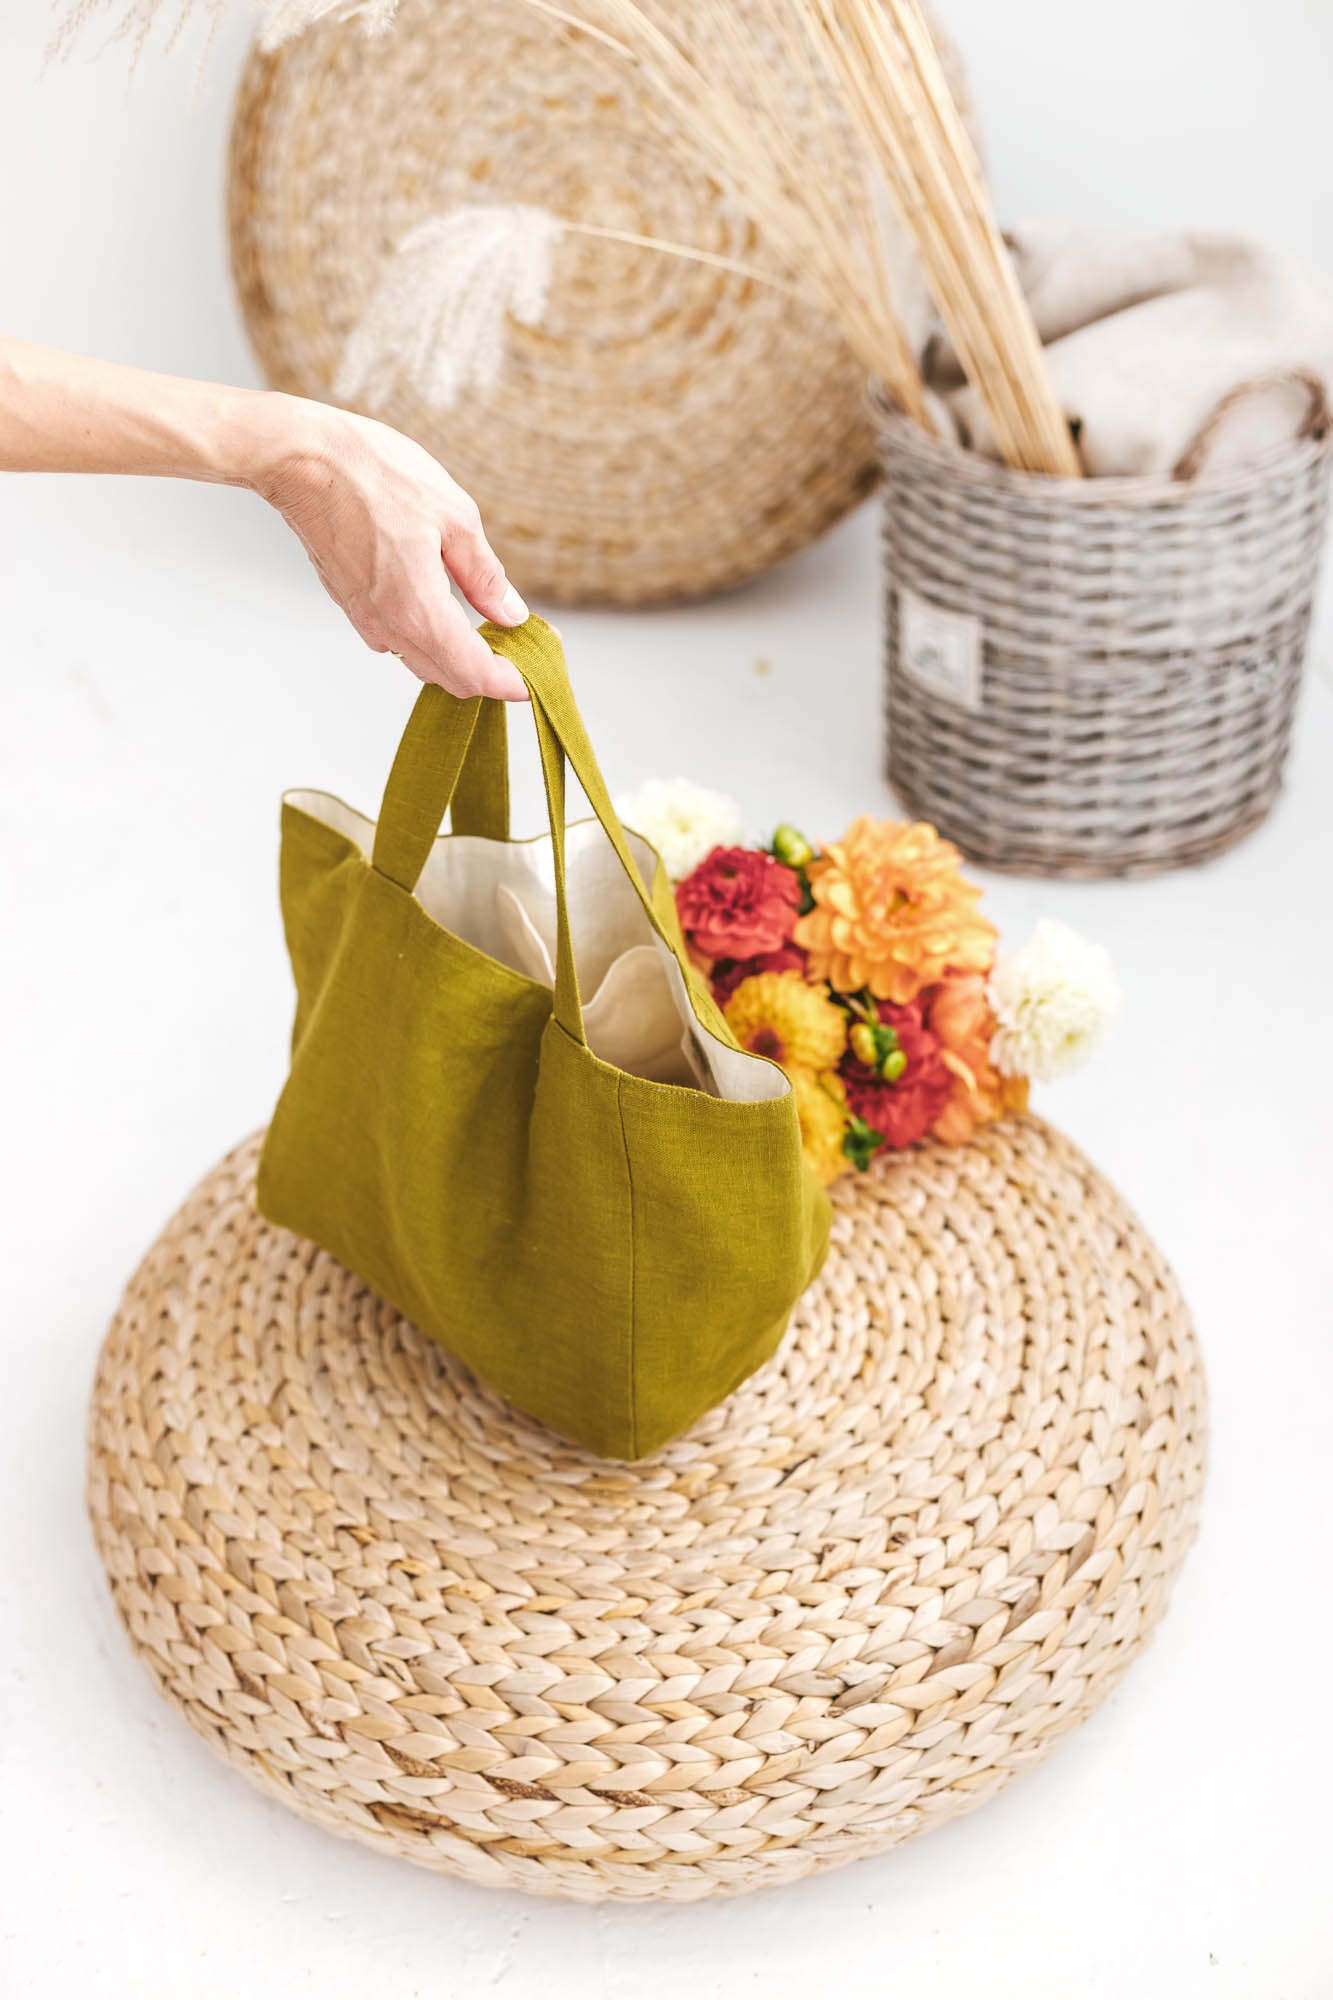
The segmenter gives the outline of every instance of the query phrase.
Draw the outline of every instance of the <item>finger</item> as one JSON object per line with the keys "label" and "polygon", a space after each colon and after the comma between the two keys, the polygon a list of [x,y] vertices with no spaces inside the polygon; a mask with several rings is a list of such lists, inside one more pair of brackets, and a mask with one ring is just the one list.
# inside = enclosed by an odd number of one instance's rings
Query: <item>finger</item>
{"label": "finger", "polygon": [[443,589],[427,620],[413,621],[401,632],[401,643],[394,648],[420,679],[440,684],[459,696],[479,695],[522,703],[529,699],[527,687],[517,669],[496,655],[469,622],[461,607]]}
{"label": "finger", "polygon": [[518,591],[508,581],[504,567],[486,539],[479,516],[469,505],[469,510],[447,519],[442,528],[441,543],[444,564],[472,607],[496,623],[509,627],[523,624],[529,611]]}

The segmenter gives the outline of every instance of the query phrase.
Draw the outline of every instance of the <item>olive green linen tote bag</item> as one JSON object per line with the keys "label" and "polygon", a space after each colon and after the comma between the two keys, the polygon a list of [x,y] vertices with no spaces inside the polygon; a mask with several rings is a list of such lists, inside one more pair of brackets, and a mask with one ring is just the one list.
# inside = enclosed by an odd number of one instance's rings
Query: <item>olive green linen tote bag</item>
{"label": "olive green linen tote bag", "polygon": [[[794,1093],[780,1068],[739,1049],[684,950],[669,883],[653,848],[620,826],[575,706],[557,635],[535,616],[517,629],[481,628],[492,648],[516,665],[532,694],[550,835],[509,841],[505,704],[422,689],[392,767],[378,825],[323,793],[291,793],[283,804],[280,896],[298,996],[291,1069],[262,1150],[257,1199],[266,1218],[315,1240],[520,1408],[598,1453],[633,1460],[673,1437],[737,1385],[777,1347],[793,1303],[817,1272],[828,1241],[828,1200],[803,1160]],[[582,786],[595,818],[566,827],[566,766]]]}

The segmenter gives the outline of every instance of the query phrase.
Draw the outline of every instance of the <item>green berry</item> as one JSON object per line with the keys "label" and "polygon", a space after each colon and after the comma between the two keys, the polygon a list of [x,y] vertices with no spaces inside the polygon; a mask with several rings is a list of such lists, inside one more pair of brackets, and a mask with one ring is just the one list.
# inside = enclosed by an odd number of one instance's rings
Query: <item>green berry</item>
{"label": "green berry", "polygon": [[849,1039],[852,1052],[859,1061],[869,1068],[878,1068],[881,1058],[881,1054],[874,1029],[864,1022],[857,1022],[851,1029]]}
{"label": "green berry", "polygon": [[773,838],[771,850],[777,860],[793,870],[803,870],[815,857],[815,849],[805,836],[795,827],[789,823],[784,823],[777,828]]}

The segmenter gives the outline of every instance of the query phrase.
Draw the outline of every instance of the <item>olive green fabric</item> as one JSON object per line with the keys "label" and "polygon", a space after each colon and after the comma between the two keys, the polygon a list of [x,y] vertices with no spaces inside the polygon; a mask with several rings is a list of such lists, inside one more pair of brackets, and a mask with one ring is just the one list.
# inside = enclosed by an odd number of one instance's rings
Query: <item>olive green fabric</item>
{"label": "olive green fabric", "polygon": [[[556,635],[536,617],[512,631],[482,627],[490,646],[518,667],[532,695],[548,807],[557,913],[555,989],[523,976],[435,922],[413,892],[436,839],[508,839],[505,705],[422,689],[392,767],[372,851],[290,800],[284,803],[281,870],[283,915],[298,994],[291,1071],[264,1144],[257,1193],[263,1215],[318,1242],[521,1408],[603,1455],[632,1460],[672,1437],[737,1385],[777,1346],[792,1304],[818,1270],[828,1240],[828,1201],[802,1160],[794,1095],[765,1070],[768,1101],[730,1101],[701,1089],[649,1081],[601,1062],[586,1045],[565,888],[565,768],[572,767],[643,909],[684,973],[697,1022],[734,1052],[735,1043],[684,950],[664,870],[644,889],[577,714]],[[452,835],[437,832],[452,801]]]}

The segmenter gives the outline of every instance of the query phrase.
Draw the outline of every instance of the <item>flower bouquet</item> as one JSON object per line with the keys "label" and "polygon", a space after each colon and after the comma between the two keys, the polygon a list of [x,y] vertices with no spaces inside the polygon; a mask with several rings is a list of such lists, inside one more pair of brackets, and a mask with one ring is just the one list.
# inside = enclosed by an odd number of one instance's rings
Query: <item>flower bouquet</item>
{"label": "flower bouquet", "polygon": [[795,1090],[806,1157],[823,1182],[929,1137],[947,1144],[964,1143],[987,1121],[1027,1106],[1030,1083],[1068,1074],[1087,1058],[1114,1016],[1119,996],[1107,954],[1059,922],[1042,921],[1025,947],[999,951],[997,930],[980,911],[982,891],[963,876],[959,853],[929,825],[856,818],[839,840],[817,848],[792,825],[780,825],[767,847],[746,845],[739,810],[722,796],[683,781],[650,784],[620,804],[621,816],[654,844],[672,878],[684,938],[739,1044],[783,1067]]}

